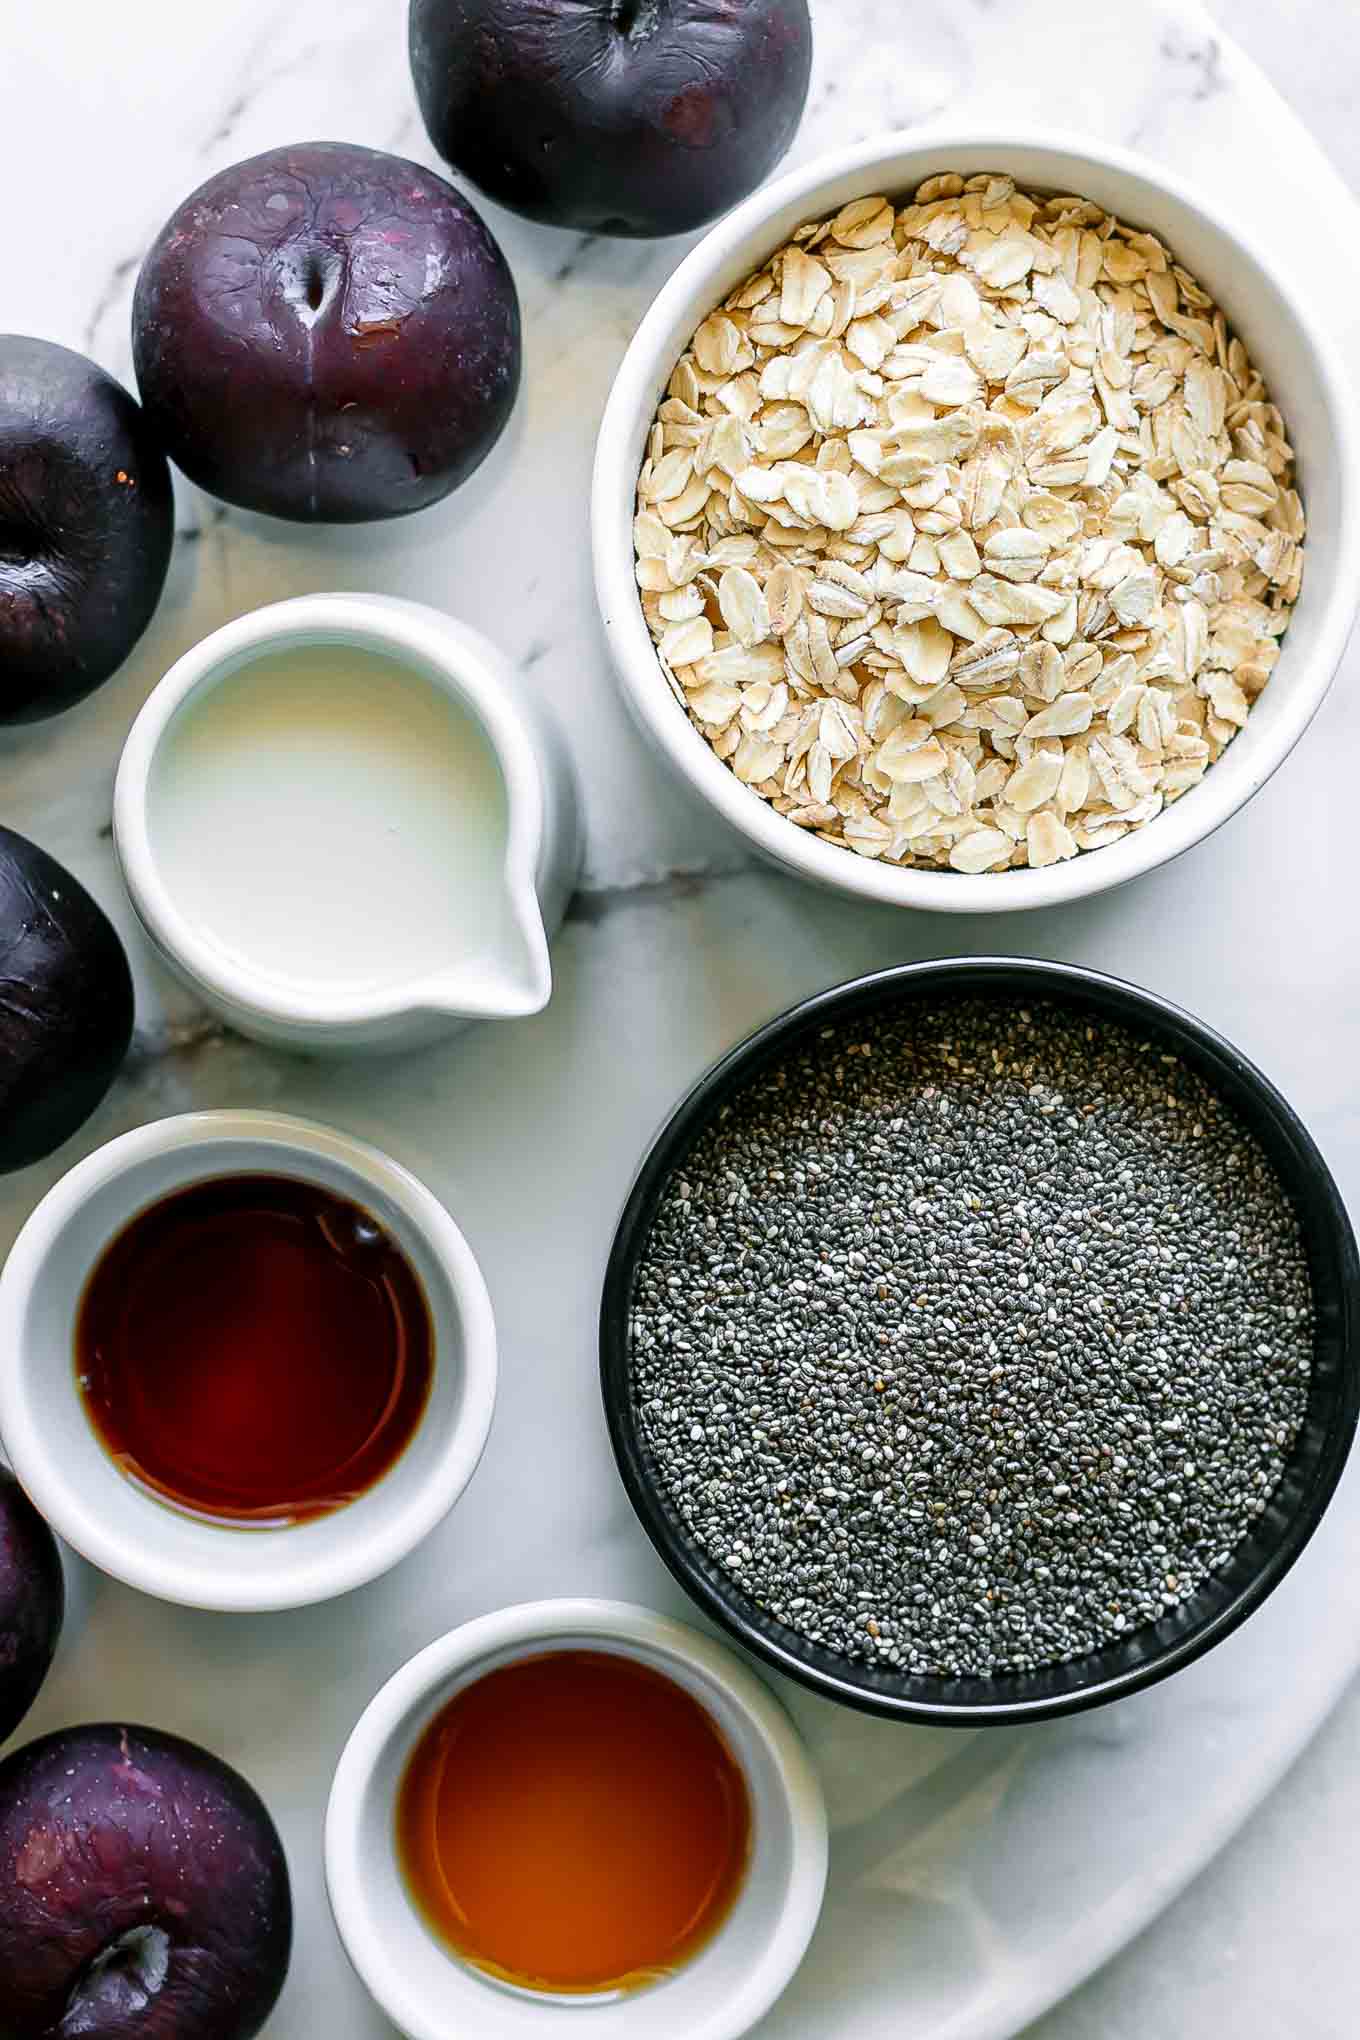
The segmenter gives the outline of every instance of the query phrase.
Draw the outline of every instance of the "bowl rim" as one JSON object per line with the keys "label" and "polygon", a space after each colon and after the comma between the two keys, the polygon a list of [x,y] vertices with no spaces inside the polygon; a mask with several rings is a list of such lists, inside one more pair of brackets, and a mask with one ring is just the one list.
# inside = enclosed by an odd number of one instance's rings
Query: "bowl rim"
{"label": "bowl rim", "polygon": [[135,910],[163,954],[210,998],[267,1025],[294,1030],[363,1030],[433,1011],[469,1018],[500,1016],[503,1007],[495,1000],[482,1011],[464,995],[449,999],[449,965],[366,991],[316,990],[277,978],[223,948],[178,904],[173,875],[165,871],[153,845],[150,816],[153,777],[163,743],[191,698],[275,647],[331,640],[357,645],[418,670],[479,723],[506,792],[503,885],[528,957],[535,984],[524,1012],[543,1010],[551,993],[551,965],[535,888],[545,829],[545,793],[534,747],[496,669],[504,657],[488,639],[428,604],[376,592],[339,590],[293,596],[257,607],[215,629],[184,652],[157,682],[133,721],[117,766],[114,793],[114,840],[122,875]]}
{"label": "bowl rim", "polygon": [[[314,1605],[369,1583],[413,1551],[452,1509],[481,1461],[494,1415],[498,1370],[496,1329],[489,1293],[471,1248],[445,1207],[415,1175],[370,1144],[317,1122],[277,1112],[226,1109],[183,1114],[144,1124],[102,1145],[58,1179],[29,1215],[0,1271],[0,1348],[9,1356],[0,1370],[0,1447],[38,1510],[81,1556],[113,1579],[166,1602],[225,1613],[263,1613]],[[29,1364],[19,1358],[30,1297],[71,1221],[91,1197],[159,1155],[185,1155],[233,1141],[250,1146],[254,1173],[263,1166],[259,1150],[271,1148],[305,1173],[309,1160],[338,1163],[395,1205],[440,1267],[450,1286],[452,1309],[460,1325],[462,1389],[456,1421],[417,1480],[405,1452],[381,1479],[408,1485],[386,1526],[353,1528],[347,1508],[320,1519],[333,1532],[326,1546],[290,1560],[286,1543],[268,1564],[259,1545],[252,1560],[231,1539],[269,1534],[224,1524],[221,1563],[211,1568],[168,1550],[152,1534],[139,1539],[103,1522],[46,1438],[45,1398]],[[130,1207],[108,1230],[111,1239],[132,1214]],[[148,1498],[146,1507],[160,1514],[164,1506]]]}
{"label": "bowl rim", "polygon": [[[335,1772],[325,1815],[323,1856],[327,1893],[338,1934],[355,1972],[383,2011],[416,2040],[442,2040],[449,2029],[447,2014],[425,2016],[370,1912],[364,1832],[365,1805],[377,1768],[414,1710],[426,1704],[451,1676],[496,1653],[522,1655],[566,1637],[611,1644],[647,1662],[689,1666],[722,1691],[768,1756],[789,1821],[789,1869],[776,1929],[718,2015],[692,2030],[692,2040],[736,2040],[763,2016],[788,1984],[803,1958],[820,1916],[828,1871],[828,1822],[822,1786],[799,1733],[779,1701],[729,1647],[684,1623],[637,1604],[593,1597],[566,1597],[514,1604],[471,1619],[427,1645],[390,1677],[365,1708],[346,1742]],[[563,2007],[552,2001],[542,2007],[543,2021],[564,2015]]]}
{"label": "bowl rim", "polygon": [[[851,978],[796,1003],[746,1037],[715,1062],[683,1095],[650,1145],[629,1190],[610,1249],[600,1306],[600,1377],[607,1427],[624,1487],[645,1533],[670,1572],[700,1609],[760,1659],[807,1688],[860,1712],[932,1726],[1010,1726],[1082,1712],[1148,1688],[1198,1659],[1246,1621],[1287,1574],[1317,1530],[1343,1472],[1360,1419],[1360,1252],[1344,1201],[1322,1154],[1296,1111],[1259,1068],[1214,1029],[1160,994],[1084,966],[986,954],[896,965]],[[1276,1548],[1214,1616],[1141,1663],[1058,1694],[997,1702],[910,1698],[862,1683],[848,1659],[843,1672],[810,1664],[797,1648],[804,1641],[783,1625],[745,1613],[755,1605],[716,1576],[661,1498],[634,1410],[627,1329],[635,1268],[665,1183],[717,1108],[755,1070],[817,1022],[879,1007],[900,986],[948,997],[975,990],[1090,1004],[1124,1024],[1166,1036],[1171,1045],[1247,1092],[1318,1194],[1337,1271],[1338,1344],[1343,1358],[1333,1417],[1309,1490]]]}
{"label": "bowl rim", "polygon": [[[943,913],[1028,911],[1091,896],[1166,864],[1214,833],[1266,783],[1301,739],[1330,688],[1360,607],[1360,437],[1342,354],[1317,310],[1312,287],[1260,244],[1252,232],[1185,181],[1141,154],[1078,131],[1027,124],[989,126],[946,122],[885,133],[821,156],[760,189],[711,229],[674,271],[637,327],[612,385],[597,440],[590,506],[596,595],[618,684],[639,726],[688,786],[763,856],[817,883],[867,899]],[[1082,165],[1142,182],[1198,217],[1231,245],[1247,272],[1281,303],[1297,329],[1327,413],[1339,490],[1337,558],[1311,652],[1271,730],[1269,747],[1231,792],[1208,772],[1190,794],[1120,841],[1053,866],[974,875],[884,864],[830,844],[794,826],[734,777],[681,710],[664,678],[637,598],[632,541],[638,459],[631,449],[640,416],[650,418],[672,362],[672,330],[717,302],[716,275],[786,209],[817,210],[820,193],[852,176],[862,177],[864,191],[912,182],[911,161],[946,154],[991,168],[987,158],[1028,151],[1071,158],[1073,189],[1080,190]]]}

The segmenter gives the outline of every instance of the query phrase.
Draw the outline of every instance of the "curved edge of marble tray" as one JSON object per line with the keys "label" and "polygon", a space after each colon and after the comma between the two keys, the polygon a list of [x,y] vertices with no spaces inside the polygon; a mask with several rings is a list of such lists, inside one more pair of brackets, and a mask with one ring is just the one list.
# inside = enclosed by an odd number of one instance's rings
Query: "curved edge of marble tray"
{"label": "curved edge of marble tray", "polygon": [[[1309,1552],[1272,1600],[1222,1646],[1160,1688],[1082,1717],[1015,1730],[902,1730],[885,1723],[848,1731],[828,1705],[781,1686],[820,1762],[833,1810],[851,1782],[875,1770],[907,1772],[854,1822],[836,1827],[826,1911],[804,1969],[760,2034],[774,2040],[945,2040],[1011,2040],[1135,1938],[1212,1859],[1288,1770],[1360,1664],[1360,1465],[1348,1472]],[[1089,1837],[1105,1821],[1108,1846],[1093,1857]]]}
{"label": "curved edge of marble tray", "polygon": [[1343,1648],[1304,1694],[1303,1702],[1274,1738],[1260,1744],[1260,1760],[1249,1778],[1237,1774],[1237,1793],[1216,1803],[1203,1827],[1169,1843],[1157,1878],[1112,1897],[1085,1926],[1059,1945],[1070,1953],[1070,1969],[1062,1981],[1047,1964],[1018,1979],[1019,1987],[1005,2009],[964,2015],[939,2031],[939,2040],[1011,2040],[1089,1978],[1147,1929],[1217,1856],[1284,1779],[1302,1755],[1360,1667],[1360,1627],[1345,1626]]}

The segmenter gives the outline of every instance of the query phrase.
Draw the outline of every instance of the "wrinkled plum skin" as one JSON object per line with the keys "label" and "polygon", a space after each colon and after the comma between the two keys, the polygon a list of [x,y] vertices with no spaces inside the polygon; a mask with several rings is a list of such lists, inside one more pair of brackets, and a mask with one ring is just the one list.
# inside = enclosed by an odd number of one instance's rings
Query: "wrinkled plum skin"
{"label": "wrinkled plum skin", "polygon": [[126,952],[114,927],[92,897],[59,862],[23,836],[0,826],[0,1175],[47,1157],[79,1128],[104,1098],[128,1050],[134,1021],[134,987]]}
{"label": "wrinkled plum skin", "polygon": [[0,1469],[0,1742],[8,1738],[29,1710],[50,1668],[61,1630],[65,1604],[64,1576],[57,1545],[49,1528],[12,1476]]}
{"label": "wrinkled plum skin", "polygon": [[445,180],[408,161],[354,145],[315,143],[270,151],[216,175],[179,206],[153,245],[140,272],[133,310],[134,361],[144,408],[173,460],[201,487],[233,504],[297,521],[352,522],[400,515],[436,502],[466,478],[486,455],[510,417],[519,384],[521,349],[518,300],[504,257],[477,213]]}
{"label": "wrinkled plum skin", "polygon": [[0,334],[0,725],[35,721],[67,709],[101,685],[123,663],[151,619],[164,586],[173,544],[173,506],[169,467],[137,403],[123,387],[85,357],[51,343],[22,335]]}
{"label": "wrinkled plum skin", "polygon": [[679,233],[704,225],[752,191],[778,162],[794,138],[807,96],[813,43],[807,0],[411,0],[410,51],[417,97],[434,148],[491,198],[538,221],[589,233],[644,237]]}
{"label": "wrinkled plum skin", "polygon": [[[278,1997],[287,1969],[291,1943],[291,1891],[282,1847],[265,1807],[244,1779],[205,1750],[155,1730],[104,1725],[63,1730],[22,1748],[0,1764],[0,2031],[7,2040],[64,2040],[79,2033],[101,2040],[253,2040]],[[100,1955],[135,1929],[153,1930],[164,1956],[159,1980],[139,1979],[133,1966]]]}

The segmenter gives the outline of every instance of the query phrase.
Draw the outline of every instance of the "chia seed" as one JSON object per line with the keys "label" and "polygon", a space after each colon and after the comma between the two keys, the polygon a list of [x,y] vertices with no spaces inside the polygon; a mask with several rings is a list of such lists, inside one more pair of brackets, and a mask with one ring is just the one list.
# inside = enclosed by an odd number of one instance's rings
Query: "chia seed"
{"label": "chia seed", "polygon": [[638,1264],[630,1323],[631,1364],[641,1427],[660,1486],[700,1547],[752,1601],[795,1632],[849,1659],[931,1675],[1032,1671],[1090,1653],[1169,1613],[1227,1563],[1276,1490],[1306,1410],[1312,1354],[1312,1295],[1296,1214],[1269,1160],[1220,1095],[1158,1040],[1053,1003],[966,998],[824,1027],[765,1069],[706,1127],[667,1184]]}

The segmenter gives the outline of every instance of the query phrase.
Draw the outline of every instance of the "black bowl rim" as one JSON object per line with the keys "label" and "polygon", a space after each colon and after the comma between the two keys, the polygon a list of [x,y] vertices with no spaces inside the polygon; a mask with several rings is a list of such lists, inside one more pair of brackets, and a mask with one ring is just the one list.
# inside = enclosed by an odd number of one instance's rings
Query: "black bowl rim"
{"label": "black bowl rim", "polygon": [[[840,982],[789,1007],[727,1051],[682,1096],[646,1152],[626,1199],[610,1250],[600,1309],[600,1373],[606,1420],[620,1476],[639,1521],[663,1563],[697,1606],[755,1656],[804,1687],[862,1713],[930,1726],[1011,1726],[1086,1711],[1152,1686],[1205,1655],[1259,1608],[1295,1564],[1327,1510],[1351,1450],[1360,1414],[1360,1366],[1356,1331],[1360,1316],[1360,1253],[1343,1198],[1322,1155],[1300,1116],[1263,1072],[1217,1031],[1162,995],[1085,966],[999,955],[937,959],[888,967]],[[627,1330],[635,1267],[665,1181],[720,1104],[742,1079],[815,1022],[880,1006],[897,986],[933,984],[943,993],[995,990],[1041,997],[1046,990],[1071,1003],[1084,1003],[1191,1047],[1197,1067],[1220,1071],[1255,1095],[1255,1103],[1311,1179],[1327,1222],[1338,1281],[1342,1361],[1335,1416],[1311,1487],[1276,1549],[1217,1614],[1146,1662],[1060,1695],[1001,1703],[912,1700],[862,1686],[848,1661],[844,1676],[809,1664],[743,1615],[738,1596],[718,1590],[657,1495],[633,1409]]]}

